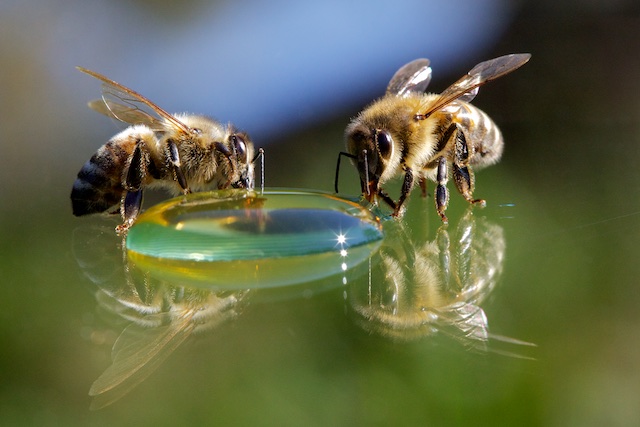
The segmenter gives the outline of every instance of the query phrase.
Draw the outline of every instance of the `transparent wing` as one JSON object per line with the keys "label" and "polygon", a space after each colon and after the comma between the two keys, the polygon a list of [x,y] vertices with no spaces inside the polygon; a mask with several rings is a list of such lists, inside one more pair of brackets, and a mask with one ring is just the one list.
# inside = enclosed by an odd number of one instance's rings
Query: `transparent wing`
{"label": "transparent wing", "polygon": [[161,108],[140,94],[98,73],[81,67],[76,67],[78,70],[96,78],[102,82],[102,99],[91,101],[88,106],[96,111],[123,122],[131,124],[143,124],[148,126],[153,130],[165,130],[169,127],[173,128],[178,131],[189,133],[190,131],[189,127]]}
{"label": "transparent wing", "polygon": [[148,377],[190,336],[195,326],[191,321],[194,313],[189,313],[177,322],[151,329],[142,327],[136,324],[129,325],[122,333],[114,345],[112,357],[113,363],[92,385],[88,394],[94,398],[91,405],[91,409],[100,409],[120,399]]}
{"label": "transparent wing", "polygon": [[428,59],[421,58],[406,64],[399,69],[392,77],[387,87],[386,93],[396,95],[402,97],[406,96],[410,93],[415,92],[421,93],[425,91],[431,79],[432,70]]}
{"label": "transparent wing", "polygon": [[418,119],[425,119],[435,112],[443,109],[455,100],[469,102],[477,95],[479,87],[487,83],[513,71],[525,64],[530,58],[531,54],[512,54],[496,58],[480,63],[474,67],[464,76],[450,86],[433,100],[423,113],[419,115]]}
{"label": "transparent wing", "polygon": [[167,130],[167,122],[144,111],[134,105],[127,105],[110,100],[104,94],[102,98],[90,101],[88,105],[91,109],[107,116],[129,124],[144,124],[154,131],[162,131]]}

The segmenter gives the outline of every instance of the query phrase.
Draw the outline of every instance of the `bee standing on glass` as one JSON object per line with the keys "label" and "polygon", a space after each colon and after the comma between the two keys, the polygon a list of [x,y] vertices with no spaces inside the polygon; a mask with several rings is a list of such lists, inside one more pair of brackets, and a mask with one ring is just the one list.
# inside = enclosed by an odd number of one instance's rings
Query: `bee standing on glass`
{"label": "bee standing on glass", "polygon": [[189,114],[170,114],[136,92],[98,73],[79,67],[79,70],[102,81],[102,98],[89,103],[90,108],[115,119],[132,125],[116,135],[100,148],[81,169],[73,186],[71,197],[74,216],[78,216],[106,211],[118,204],[123,223],[116,228],[117,233],[124,233],[135,221],[141,208],[144,189],[149,187],[164,188],[175,194],[212,189],[239,188],[254,189],[254,170],[253,163],[262,151],[254,159],[254,147],[248,135],[235,129],[232,125],[223,125],[208,117]]}
{"label": "bee standing on glass", "polygon": [[[437,211],[443,222],[447,223],[446,210],[449,198],[446,184],[451,175],[458,190],[467,201],[474,204],[485,205],[485,200],[474,198],[474,175],[473,171],[498,162],[503,150],[503,137],[496,124],[482,111],[468,103],[477,95],[479,87],[524,65],[530,58],[530,54],[511,54],[480,63],[440,94],[430,94],[424,93],[432,77],[428,59],[417,59],[405,65],[397,71],[388,84],[385,96],[374,102],[352,120],[345,132],[347,152],[339,153],[350,158],[358,170],[363,194],[369,202],[375,203],[378,197],[385,201],[393,210],[393,216],[400,217],[404,212],[404,203],[417,181],[425,196],[427,178],[436,182],[435,198]],[[403,172],[404,178],[399,199],[395,202],[381,187],[388,181]]]}

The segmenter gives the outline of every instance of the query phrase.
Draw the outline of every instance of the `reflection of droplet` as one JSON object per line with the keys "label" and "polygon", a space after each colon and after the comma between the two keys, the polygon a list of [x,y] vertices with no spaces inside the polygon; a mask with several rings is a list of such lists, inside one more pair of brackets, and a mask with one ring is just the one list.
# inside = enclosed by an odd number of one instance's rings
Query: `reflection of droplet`
{"label": "reflection of droplet", "polygon": [[378,220],[370,211],[356,203],[323,193],[280,190],[261,193],[234,190],[194,194],[174,199],[153,207],[139,217],[136,223],[129,231],[126,244],[129,258],[137,264],[161,275],[227,287],[278,286],[312,280],[348,270],[363,261],[380,243],[383,235]]}

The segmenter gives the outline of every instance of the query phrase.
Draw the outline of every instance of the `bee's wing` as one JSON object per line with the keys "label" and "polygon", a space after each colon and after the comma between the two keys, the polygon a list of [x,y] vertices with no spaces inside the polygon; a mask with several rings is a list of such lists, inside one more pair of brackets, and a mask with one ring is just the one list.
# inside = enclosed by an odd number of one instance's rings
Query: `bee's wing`
{"label": "bee's wing", "polygon": [[401,67],[392,77],[387,87],[386,93],[398,96],[403,97],[412,92],[416,92],[420,93],[425,92],[428,85],[431,79],[432,70],[428,59],[421,58],[408,63]]}
{"label": "bee's wing", "polygon": [[426,118],[434,112],[445,109],[451,103],[455,100],[469,102],[475,97],[478,92],[479,87],[487,83],[513,71],[525,64],[530,58],[531,54],[511,54],[489,60],[478,64],[474,67],[464,76],[450,86],[433,100],[427,107],[423,113],[419,115],[422,119]]}
{"label": "bee's wing", "polygon": [[96,111],[123,122],[131,124],[143,124],[149,126],[152,130],[161,131],[171,128],[186,133],[190,132],[190,128],[173,116],[140,94],[98,73],[81,67],[77,67],[78,70],[98,79],[102,82],[102,98],[89,102],[89,107]]}
{"label": "bee's wing", "polygon": [[131,124],[144,124],[154,131],[163,131],[167,130],[167,122],[143,110],[134,104],[128,105],[114,101],[103,94],[102,98],[93,100],[88,103],[88,106],[95,111],[123,122]]}

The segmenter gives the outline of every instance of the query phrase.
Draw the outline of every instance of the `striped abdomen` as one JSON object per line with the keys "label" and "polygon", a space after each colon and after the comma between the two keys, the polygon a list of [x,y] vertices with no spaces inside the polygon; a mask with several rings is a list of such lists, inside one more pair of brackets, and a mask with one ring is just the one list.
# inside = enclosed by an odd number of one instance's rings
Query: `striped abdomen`
{"label": "striped abdomen", "polygon": [[474,154],[470,160],[470,164],[477,170],[483,167],[496,163],[500,158],[503,151],[504,143],[502,135],[498,127],[488,115],[478,108],[470,104],[461,102],[461,107],[459,111],[456,115],[455,121],[459,123],[463,129],[468,145],[473,147]]}
{"label": "striped abdomen", "polygon": [[84,165],[80,171],[73,185],[71,195],[73,214],[77,216],[102,212],[120,203],[123,191],[122,182],[123,173],[129,157],[136,143],[131,143],[114,138],[99,149]]}

